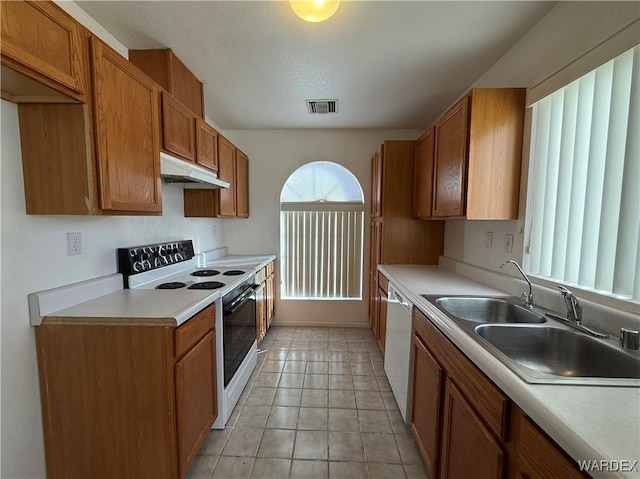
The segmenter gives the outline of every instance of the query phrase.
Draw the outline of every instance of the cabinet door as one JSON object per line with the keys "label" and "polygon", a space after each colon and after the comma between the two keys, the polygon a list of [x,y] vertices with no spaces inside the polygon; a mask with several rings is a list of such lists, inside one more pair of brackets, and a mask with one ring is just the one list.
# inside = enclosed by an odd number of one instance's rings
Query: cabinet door
{"label": "cabinet door", "polygon": [[230,183],[230,187],[226,189],[222,189],[218,190],[219,194],[218,215],[222,217],[236,217],[236,185],[235,158],[235,147],[227,140],[219,134],[218,139],[218,145],[219,163],[218,178],[222,180]]}
{"label": "cabinet door", "polygon": [[92,37],[94,111],[97,160],[101,208],[107,210],[146,212],[161,212],[160,174],[159,167],[159,89],[157,85],[121,56],[96,38]]}
{"label": "cabinet door", "polygon": [[432,217],[433,173],[434,152],[435,144],[435,127],[433,126],[426,131],[416,143],[415,152],[414,177],[414,197],[413,212],[415,217],[423,219],[429,219]]}
{"label": "cabinet door", "polygon": [[217,415],[216,376],[215,331],[211,331],[181,359],[176,364],[176,407],[179,465],[179,476],[184,477],[190,464],[194,458],[207,435]]}
{"label": "cabinet door", "polygon": [[430,477],[435,477],[437,470],[438,447],[440,440],[440,423],[443,377],[443,371],[439,364],[432,356],[418,337],[414,334],[412,349],[411,407],[410,420],[411,426],[428,473]]}
{"label": "cabinet door", "polygon": [[433,217],[450,217],[463,216],[465,212],[468,138],[468,97],[465,97],[455,105],[437,122],[435,132],[436,137],[435,144],[433,210]]}
{"label": "cabinet door", "polygon": [[0,5],[2,56],[2,63],[61,92],[70,94],[76,98],[82,98],[85,89],[83,78],[85,61],[82,54],[80,25],[52,2],[2,1]]}
{"label": "cabinet door", "polygon": [[162,114],[163,136],[163,148],[168,151],[191,161],[195,161],[195,117],[191,111],[176,99],[166,92],[162,92]]}
{"label": "cabinet door", "polygon": [[196,118],[196,161],[198,164],[215,172],[218,172],[218,135],[216,131],[203,120],[199,118]]}
{"label": "cabinet door", "polygon": [[504,477],[504,453],[501,447],[458,389],[447,379],[445,385],[444,408],[440,462],[440,472],[438,477],[452,479],[466,478],[485,479],[498,479]]}
{"label": "cabinet door", "polygon": [[378,218],[382,216],[382,197],[383,159],[384,147],[382,144],[379,149],[375,153],[372,158],[372,194],[371,217],[374,218]]}
{"label": "cabinet door", "polygon": [[249,182],[248,173],[249,164],[248,157],[240,151],[236,149],[236,217],[249,218]]}

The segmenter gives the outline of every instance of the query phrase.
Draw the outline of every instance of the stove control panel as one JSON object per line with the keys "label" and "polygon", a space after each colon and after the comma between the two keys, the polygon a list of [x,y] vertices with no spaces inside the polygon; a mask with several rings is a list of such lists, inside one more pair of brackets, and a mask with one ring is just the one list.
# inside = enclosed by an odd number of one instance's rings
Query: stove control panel
{"label": "stove control panel", "polygon": [[117,250],[118,272],[127,277],[131,275],[149,271],[185,261],[190,260],[194,255],[193,242],[190,240],[179,241],[126,248],[120,248]]}

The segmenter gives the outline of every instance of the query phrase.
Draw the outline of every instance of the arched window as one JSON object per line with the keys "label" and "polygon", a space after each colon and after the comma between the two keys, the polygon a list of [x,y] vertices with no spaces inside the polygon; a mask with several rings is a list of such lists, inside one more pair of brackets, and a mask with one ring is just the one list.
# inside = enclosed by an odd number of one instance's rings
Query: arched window
{"label": "arched window", "polygon": [[362,299],[362,288],[364,197],[361,186],[355,176],[343,166],[331,162],[319,161],[306,164],[294,171],[284,184],[281,194],[281,257],[282,299]]}

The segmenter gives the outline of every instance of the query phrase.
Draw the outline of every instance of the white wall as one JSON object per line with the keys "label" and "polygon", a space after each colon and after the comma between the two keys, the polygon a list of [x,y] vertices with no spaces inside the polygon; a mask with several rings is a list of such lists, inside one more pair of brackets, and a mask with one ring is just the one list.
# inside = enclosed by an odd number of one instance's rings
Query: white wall
{"label": "white wall", "polygon": [[[640,11],[637,2],[608,2],[560,2],[472,86],[479,87],[533,87],[590,50],[640,17]],[[523,233],[528,162],[528,124],[525,124],[525,140],[521,181],[519,221],[447,221],[445,229],[445,256],[492,270],[498,270],[501,263],[508,259],[522,260],[524,237]],[[513,234],[515,239],[513,254],[504,253],[504,237],[506,233]],[[486,231],[493,231],[493,247],[489,250],[483,245]]]}
{"label": "white wall", "polygon": [[[226,135],[250,157],[250,218],[246,220],[228,220],[226,224],[226,239],[231,252],[279,253],[279,196],[285,181],[296,168],[311,161],[324,160],[338,163],[349,169],[359,181],[365,194],[365,234],[368,238],[371,166],[370,157],[383,140],[402,139],[416,139],[420,132],[416,130],[288,130],[284,131],[225,131]],[[277,300],[276,323],[315,324],[365,325],[367,321],[367,301],[283,301]],[[368,239],[365,243],[363,282],[363,298],[368,296]]]}
{"label": "white wall", "polygon": [[[193,239],[196,250],[207,250],[225,245],[223,221],[210,219],[186,219],[183,215],[182,190],[175,187],[163,187],[163,217],[136,217],[34,216],[25,214],[24,192],[16,105],[1,101],[1,222],[2,226],[1,261],[2,286],[1,297],[1,371],[2,381],[1,398],[2,412],[1,427],[2,459],[0,477],[4,478],[45,478],[43,444],[34,331],[29,322],[27,294],[116,272],[115,248],[182,239]],[[66,256],[66,232],[82,232],[83,255]]]}

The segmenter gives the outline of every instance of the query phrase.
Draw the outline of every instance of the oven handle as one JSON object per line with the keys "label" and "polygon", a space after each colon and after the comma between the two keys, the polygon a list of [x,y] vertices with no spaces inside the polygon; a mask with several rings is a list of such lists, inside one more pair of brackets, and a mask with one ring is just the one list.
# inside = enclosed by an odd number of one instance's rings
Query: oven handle
{"label": "oven handle", "polygon": [[259,287],[259,285],[252,285],[243,293],[225,308],[224,311],[227,314],[233,314],[240,307],[244,300],[256,291]]}

